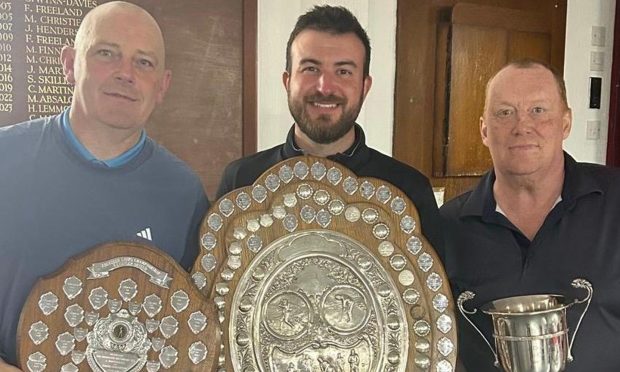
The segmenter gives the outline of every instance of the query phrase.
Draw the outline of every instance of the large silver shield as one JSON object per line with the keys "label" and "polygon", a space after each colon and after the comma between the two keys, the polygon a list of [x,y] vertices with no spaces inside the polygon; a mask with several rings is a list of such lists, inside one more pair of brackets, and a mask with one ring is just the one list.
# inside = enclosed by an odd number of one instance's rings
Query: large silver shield
{"label": "large silver shield", "polygon": [[453,371],[456,359],[456,331],[454,325],[454,304],[443,267],[432,247],[423,236],[416,208],[400,190],[381,180],[357,177],[341,165],[323,158],[299,157],[281,162],[267,171],[251,186],[232,191],[216,202],[206,216],[201,228],[202,251],[192,270],[192,276],[196,285],[216,303],[223,339],[219,368],[223,371],[338,371],[347,372],[378,371]]}

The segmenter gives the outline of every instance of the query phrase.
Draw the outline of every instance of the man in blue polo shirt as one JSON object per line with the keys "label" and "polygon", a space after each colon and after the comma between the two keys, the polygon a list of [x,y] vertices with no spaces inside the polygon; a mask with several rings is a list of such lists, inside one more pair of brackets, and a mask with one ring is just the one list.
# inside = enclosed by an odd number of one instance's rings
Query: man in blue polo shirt
{"label": "man in blue polo shirt", "polygon": [[84,19],[76,36],[74,47],[64,47],[61,55],[65,76],[75,87],[71,108],[57,116],[0,128],[0,279],[0,371],[16,371],[16,331],[20,313],[28,293],[39,277],[58,270],[68,258],[98,244],[113,240],[133,240],[151,244],[163,250],[188,269],[197,255],[198,226],[208,206],[201,182],[188,166],[144,134],[144,127],[155,106],[162,102],[170,80],[170,72],[165,69],[163,36],[155,20],[143,9],[126,2],[112,2],[96,7]]}

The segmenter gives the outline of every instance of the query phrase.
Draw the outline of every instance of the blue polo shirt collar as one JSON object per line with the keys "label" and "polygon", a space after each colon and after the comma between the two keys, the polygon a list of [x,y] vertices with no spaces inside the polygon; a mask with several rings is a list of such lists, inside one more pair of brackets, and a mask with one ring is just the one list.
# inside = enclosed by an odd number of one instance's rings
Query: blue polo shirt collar
{"label": "blue polo shirt collar", "polygon": [[61,115],[61,125],[65,136],[68,142],[75,151],[87,161],[94,164],[103,165],[110,168],[115,168],[120,167],[128,163],[136,157],[143,148],[146,142],[146,135],[144,130],[141,131],[140,137],[136,144],[126,151],[118,156],[111,159],[103,160],[97,159],[79,140],[71,128],[69,117],[69,108]]}

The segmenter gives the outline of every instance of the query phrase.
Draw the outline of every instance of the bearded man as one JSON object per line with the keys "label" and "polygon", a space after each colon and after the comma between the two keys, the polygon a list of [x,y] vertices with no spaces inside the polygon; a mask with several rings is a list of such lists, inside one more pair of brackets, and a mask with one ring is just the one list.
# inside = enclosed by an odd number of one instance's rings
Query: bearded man
{"label": "bearded man", "polygon": [[430,183],[426,177],[417,170],[366,146],[364,132],[356,121],[364,100],[372,84],[372,79],[369,74],[371,49],[368,36],[354,15],[344,7],[317,6],[299,17],[287,43],[286,69],[282,77],[284,86],[287,92],[289,109],[295,122],[289,132],[285,143],[233,162],[227,166],[217,193],[218,198],[237,188],[250,185],[266,170],[282,160],[305,154],[327,158],[343,165],[360,177],[374,177],[388,182],[402,190],[414,203],[420,215],[423,233],[438,253],[442,255],[442,240],[439,214]]}

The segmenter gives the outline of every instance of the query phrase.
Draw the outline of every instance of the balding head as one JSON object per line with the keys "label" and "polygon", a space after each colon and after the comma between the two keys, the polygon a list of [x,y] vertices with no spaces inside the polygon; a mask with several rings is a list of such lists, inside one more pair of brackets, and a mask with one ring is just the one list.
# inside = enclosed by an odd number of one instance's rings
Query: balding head
{"label": "balding head", "polygon": [[91,10],[84,18],[77,32],[75,39],[74,46],[78,54],[82,53],[90,47],[96,38],[99,29],[111,27],[110,22],[114,22],[120,25],[124,20],[132,23],[137,22],[143,26],[141,31],[147,34],[148,38],[152,40],[154,51],[158,53],[158,58],[161,62],[160,66],[163,69],[165,65],[165,49],[163,36],[160,27],[154,18],[144,9],[134,4],[122,1],[112,1],[98,6]]}

